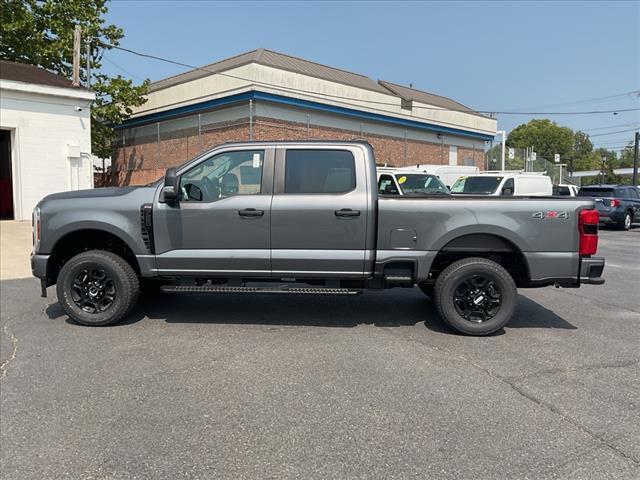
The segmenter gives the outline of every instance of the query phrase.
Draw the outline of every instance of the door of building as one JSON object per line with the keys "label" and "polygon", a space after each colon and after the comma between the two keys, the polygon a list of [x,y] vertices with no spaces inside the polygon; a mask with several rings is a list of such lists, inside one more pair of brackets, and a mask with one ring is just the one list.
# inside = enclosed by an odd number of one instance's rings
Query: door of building
{"label": "door of building", "polygon": [[0,130],[0,218],[5,219],[14,219],[13,191],[12,177],[11,138],[11,130]]}

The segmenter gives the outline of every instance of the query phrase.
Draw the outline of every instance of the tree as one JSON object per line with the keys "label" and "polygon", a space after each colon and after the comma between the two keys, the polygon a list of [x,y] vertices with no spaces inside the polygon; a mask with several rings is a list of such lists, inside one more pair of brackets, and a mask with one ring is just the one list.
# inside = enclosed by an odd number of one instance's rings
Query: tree
{"label": "tree", "polygon": [[572,153],[575,143],[573,131],[569,128],[560,126],[548,119],[533,119],[529,123],[520,125],[510,132],[507,139],[507,143],[508,147],[521,148],[533,147],[538,156],[553,162],[554,154],[559,154],[565,157]]}
{"label": "tree", "polygon": [[593,151],[593,145],[588,135],[580,131],[576,131],[574,134],[574,142],[572,151],[568,159],[572,168],[572,171],[589,170],[598,168],[597,164],[594,164],[592,155]]}
{"label": "tree", "polygon": [[[132,114],[132,108],[145,104],[149,81],[145,80],[141,85],[134,85],[132,81],[121,76],[110,77],[100,71],[102,57],[105,51],[111,49],[110,45],[117,45],[124,34],[122,29],[110,24],[105,24],[106,0],[42,0],[1,0],[0,21],[2,28],[2,41],[0,45],[0,57],[8,60],[36,65],[71,79],[73,66],[73,34],[75,25],[80,25],[83,39],[82,58],[86,55],[86,42],[90,42],[90,53],[92,70],[91,89],[97,96],[91,110],[92,153],[103,158],[111,155],[115,133],[109,125],[120,123]],[[86,71],[81,68],[81,80],[86,85]]]}

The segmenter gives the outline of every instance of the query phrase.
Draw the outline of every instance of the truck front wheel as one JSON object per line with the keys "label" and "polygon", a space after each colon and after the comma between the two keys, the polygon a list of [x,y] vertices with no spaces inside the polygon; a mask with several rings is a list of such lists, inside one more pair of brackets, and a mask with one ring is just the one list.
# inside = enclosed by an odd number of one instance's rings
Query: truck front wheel
{"label": "truck front wheel", "polygon": [[90,326],[106,326],[117,322],[129,313],[135,304],[138,296],[139,288],[138,277],[130,265],[122,258],[110,252],[98,250],[93,250],[80,253],[67,261],[62,268],[59,274],[57,284],[57,296],[62,307],[69,317],[79,324]]}
{"label": "truck front wheel", "polygon": [[434,301],[440,315],[445,322],[455,330],[464,334],[478,336],[491,334],[502,328],[511,318],[515,310],[517,298],[517,290],[512,277],[502,266],[492,261],[482,258],[466,258],[449,265],[440,275],[436,282],[434,293]]}

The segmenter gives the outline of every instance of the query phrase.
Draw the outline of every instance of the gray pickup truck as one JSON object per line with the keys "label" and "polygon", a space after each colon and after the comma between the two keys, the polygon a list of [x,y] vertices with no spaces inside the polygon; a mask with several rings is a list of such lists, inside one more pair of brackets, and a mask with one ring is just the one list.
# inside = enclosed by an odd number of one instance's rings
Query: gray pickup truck
{"label": "gray pickup truck", "polygon": [[487,335],[503,327],[514,314],[518,288],[549,286],[578,287],[583,283],[603,284],[604,259],[595,257],[598,237],[598,214],[592,199],[571,198],[457,197],[446,195],[420,196],[387,196],[378,194],[373,148],[367,142],[231,142],[217,147],[178,167],[168,169],[163,180],[147,186],[98,189],[55,194],[44,198],[33,212],[34,233],[33,274],[41,279],[43,296],[47,286],[57,284],[57,298],[68,316],[82,325],[109,325],[129,314],[143,285],[155,282],[164,293],[248,293],[352,295],[370,289],[417,286],[434,300],[440,315],[454,330],[471,335]]}

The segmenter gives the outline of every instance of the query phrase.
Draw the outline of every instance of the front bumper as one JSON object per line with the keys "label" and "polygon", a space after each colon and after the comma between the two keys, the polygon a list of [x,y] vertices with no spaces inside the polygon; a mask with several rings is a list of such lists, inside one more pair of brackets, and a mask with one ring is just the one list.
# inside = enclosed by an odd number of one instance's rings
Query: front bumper
{"label": "front bumper", "polygon": [[605,283],[605,279],[601,277],[605,264],[605,259],[601,257],[592,257],[590,258],[582,258],[580,264],[580,284],[589,284],[600,285]]}
{"label": "front bumper", "polygon": [[31,253],[31,268],[33,276],[41,279],[42,280],[46,280],[47,276],[47,266],[50,255],[44,255]]}
{"label": "front bumper", "polygon": [[47,274],[47,269],[48,261],[51,255],[42,255],[31,253],[31,268],[33,276],[34,276],[40,279],[41,287],[41,295],[44,299],[47,296],[46,289],[48,285]]}

